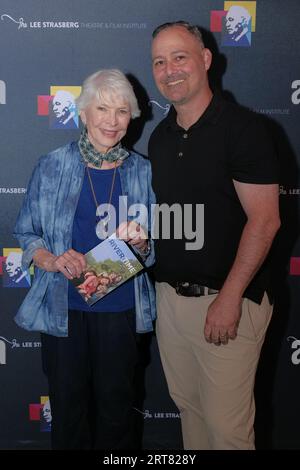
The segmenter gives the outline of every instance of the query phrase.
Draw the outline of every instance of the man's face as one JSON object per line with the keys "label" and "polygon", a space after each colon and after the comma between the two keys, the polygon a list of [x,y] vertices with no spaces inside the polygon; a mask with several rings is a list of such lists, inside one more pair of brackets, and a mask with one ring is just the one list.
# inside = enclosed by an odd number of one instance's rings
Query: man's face
{"label": "man's face", "polygon": [[6,261],[6,271],[9,276],[9,277],[13,277],[18,274],[21,270],[21,260],[22,256],[21,253],[12,252],[7,256]]}
{"label": "man's face", "polygon": [[152,62],[154,79],[159,90],[163,96],[176,105],[185,104],[191,102],[202,94],[203,90],[208,87],[207,72],[211,63],[211,54],[209,50],[202,47],[201,42],[184,28],[180,26],[173,26],[162,31],[154,38],[152,46]]}
{"label": "man's face", "polygon": [[72,104],[72,103],[69,98],[63,91],[58,91],[54,97],[53,100],[53,112],[55,115],[57,119],[59,119],[66,115],[68,112],[69,114],[69,109]]}

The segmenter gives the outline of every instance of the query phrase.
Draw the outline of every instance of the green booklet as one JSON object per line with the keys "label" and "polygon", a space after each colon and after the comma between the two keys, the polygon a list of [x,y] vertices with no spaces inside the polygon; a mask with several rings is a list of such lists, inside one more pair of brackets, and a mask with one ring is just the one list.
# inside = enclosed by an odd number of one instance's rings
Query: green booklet
{"label": "green booklet", "polygon": [[87,303],[90,306],[101,299],[115,289],[142,270],[144,267],[134,253],[124,241],[116,238],[112,235],[100,243],[95,247],[85,254],[87,264],[87,268],[82,274],[80,278],[74,278],[72,282],[81,296]]}

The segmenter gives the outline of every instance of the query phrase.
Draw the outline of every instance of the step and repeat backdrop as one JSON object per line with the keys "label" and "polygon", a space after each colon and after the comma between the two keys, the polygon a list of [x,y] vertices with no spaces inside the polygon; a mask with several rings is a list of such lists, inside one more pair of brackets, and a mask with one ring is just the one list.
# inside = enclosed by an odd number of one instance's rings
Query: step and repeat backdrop
{"label": "step and repeat backdrop", "polygon": [[[41,346],[39,334],[27,332],[15,326],[14,316],[32,281],[33,271],[23,272],[21,268],[21,251],[11,234],[32,170],[40,155],[78,138],[80,127],[75,101],[80,92],[83,79],[100,68],[120,68],[128,75],[137,94],[142,112],[142,117],[133,122],[125,144],[146,156],[148,139],[153,129],[168,112],[169,105],[156,89],[152,78],[150,52],[152,30],[161,23],[183,19],[201,26],[206,44],[213,51],[214,59],[210,77],[212,87],[222,89],[227,97],[263,115],[273,135],[281,165],[280,200],[283,226],[274,246],[274,280],[276,287],[275,309],[258,370],[256,389],[257,414],[256,423],[257,448],[300,449],[300,433],[298,424],[300,417],[300,245],[299,241],[300,79],[299,53],[300,33],[300,9],[298,0],[221,1],[215,0],[73,0],[42,2],[38,0],[0,0],[0,229],[0,449],[49,449],[51,417],[47,386],[41,367]],[[150,449],[180,449],[182,445],[178,411],[169,397],[154,334],[138,338],[141,355],[137,380],[137,422],[143,435],[143,447]],[[245,34],[237,34],[241,25]]]}

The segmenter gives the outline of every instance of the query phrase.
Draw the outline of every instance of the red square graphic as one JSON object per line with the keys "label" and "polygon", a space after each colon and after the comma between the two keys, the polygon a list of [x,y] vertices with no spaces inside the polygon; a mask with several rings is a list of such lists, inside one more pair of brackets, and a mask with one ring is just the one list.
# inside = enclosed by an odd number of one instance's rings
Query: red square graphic
{"label": "red square graphic", "polygon": [[37,114],[41,116],[45,116],[49,115],[49,102],[52,98],[52,96],[46,95],[39,95],[37,98],[37,108],[38,106]]}
{"label": "red square graphic", "polygon": [[30,420],[35,421],[39,421],[41,416],[40,413],[41,413],[41,409],[42,405],[40,404],[30,404],[29,407],[29,416]]}
{"label": "red square graphic", "polygon": [[210,31],[213,32],[221,32],[222,30],[222,19],[226,14],[228,12],[224,11],[217,11],[213,10],[212,12],[211,10],[210,25]]}
{"label": "red square graphic", "polygon": [[300,275],[300,257],[292,257],[290,260],[290,275]]}
{"label": "red square graphic", "polygon": [[0,257],[0,275],[4,274],[3,273],[3,263],[5,262],[6,258],[7,257],[1,256]]}

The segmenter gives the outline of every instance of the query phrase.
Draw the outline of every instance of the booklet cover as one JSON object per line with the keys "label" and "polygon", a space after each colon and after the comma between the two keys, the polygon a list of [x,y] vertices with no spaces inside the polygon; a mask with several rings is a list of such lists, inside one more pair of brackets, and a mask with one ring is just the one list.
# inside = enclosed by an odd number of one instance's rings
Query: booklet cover
{"label": "booklet cover", "polygon": [[117,238],[113,235],[100,243],[90,251],[85,254],[87,264],[87,268],[82,274],[80,278],[74,278],[72,281],[77,290],[90,307],[91,306],[113,290],[135,275],[144,268],[133,252],[124,241]]}

